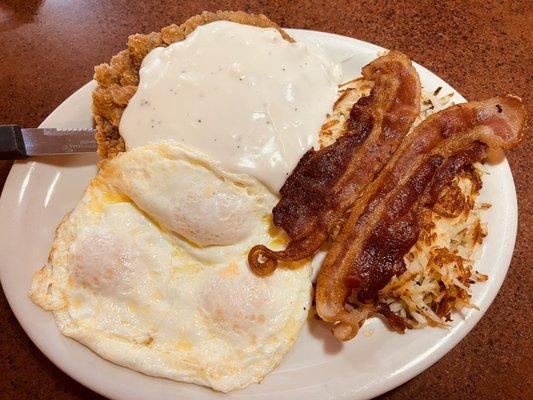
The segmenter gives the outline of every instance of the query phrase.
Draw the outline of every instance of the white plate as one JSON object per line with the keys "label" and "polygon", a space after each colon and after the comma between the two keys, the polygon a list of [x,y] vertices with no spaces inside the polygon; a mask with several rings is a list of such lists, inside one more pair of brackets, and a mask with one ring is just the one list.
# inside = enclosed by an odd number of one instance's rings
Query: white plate
{"label": "white plate", "polygon": [[[487,283],[474,285],[473,300],[481,309],[466,311],[463,316],[457,315],[451,329],[431,328],[408,331],[404,336],[391,332],[378,320],[368,321],[355,339],[344,344],[336,341],[327,330],[312,320],[305,326],[300,338],[279,367],[266,377],[262,384],[255,384],[243,390],[223,395],[202,387],[146,376],[108,362],[75,341],[60,335],[51,316],[28,300],[27,293],[32,275],[46,261],[54,230],[63,216],[77,204],[85,187],[96,171],[94,155],[30,159],[15,163],[8,177],[0,201],[0,278],[7,298],[22,327],[44,354],[66,373],[92,390],[114,399],[156,399],[160,400],[182,398],[206,399],[223,398],[254,399],[342,399],[367,399],[385,392],[405,382],[433,364],[462,339],[475,325],[492,302],[504,279],[511,259],[516,233],[517,215],[516,196],[511,172],[506,161],[494,167],[489,167],[490,175],[485,176],[480,201],[489,201],[494,206],[483,214],[489,229],[482,256],[477,265],[478,270],[491,276]],[[355,39],[313,31],[289,30],[292,36],[321,42],[332,56],[343,63],[345,78],[359,75],[361,67],[376,57],[381,48]],[[94,82],[90,82],[71,96],[44,121],[42,127],[91,127],[90,100]],[[442,85],[444,94],[455,90],[429,71],[417,65],[423,85],[429,92]],[[457,102],[465,100],[457,93],[453,100]]]}

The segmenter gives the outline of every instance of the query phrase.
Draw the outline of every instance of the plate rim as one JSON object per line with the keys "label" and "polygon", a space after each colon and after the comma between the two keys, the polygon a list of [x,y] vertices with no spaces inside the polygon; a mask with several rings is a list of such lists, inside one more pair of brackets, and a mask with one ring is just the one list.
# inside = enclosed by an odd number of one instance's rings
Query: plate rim
{"label": "plate rim", "polygon": [[[515,246],[517,230],[518,208],[516,191],[513,176],[506,158],[502,164],[508,174],[511,197],[510,211],[511,219],[508,224],[509,230],[508,244],[502,254],[505,271],[501,278],[483,300],[483,307],[471,315],[462,329],[447,335],[447,340],[439,346],[428,349],[415,360],[408,360],[412,365],[391,377],[387,377],[384,381],[370,386],[361,399],[369,399],[389,391],[401,385],[419,374],[433,365],[456,346],[477,324],[493,302],[503,283],[510,265]],[[8,295],[3,279],[2,268],[0,268],[0,278],[6,299],[18,322],[35,346],[57,367],[67,375],[76,381],[99,394],[114,399],[121,399],[125,397],[115,396],[109,388],[104,388],[91,380],[83,373],[71,370],[62,364],[53,353],[48,352],[45,346],[38,344],[39,340],[35,340],[34,332],[28,328],[16,311],[17,305],[12,303],[12,297]],[[377,52],[387,50],[369,42],[347,36],[326,32],[312,30],[283,28],[290,34],[294,34],[326,41],[350,41],[355,42],[360,46],[369,47]],[[60,114],[68,105],[69,100],[73,97],[88,90],[95,85],[94,79],[79,88],[69,96],[46,117],[39,127],[46,126],[49,120],[53,119],[55,115]],[[12,167],[7,177],[0,198],[0,216],[6,215],[5,193],[18,184],[15,180],[15,174]],[[355,390],[351,389],[333,397],[339,400],[354,398]],[[444,82],[440,77],[421,65],[413,61],[419,72],[421,71]],[[462,100],[467,101],[455,89],[448,85]],[[0,227],[0,236],[3,231]],[[236,391],[229,394],[240,393]]]}

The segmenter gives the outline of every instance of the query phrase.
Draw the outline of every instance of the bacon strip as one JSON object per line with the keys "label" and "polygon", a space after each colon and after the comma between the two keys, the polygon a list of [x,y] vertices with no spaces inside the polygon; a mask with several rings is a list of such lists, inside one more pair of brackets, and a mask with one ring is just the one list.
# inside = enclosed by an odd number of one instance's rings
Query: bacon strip
{"label": "bacon strip", "polygon": [[347,297],[366,304],[376,302],[379,290],[385,286],[393,276],[401,274],[405,269],[403,257],[418,238],[420,231],[421,212],[426,207],[431,207],[436,200],[440,189],[453,178],[457,172],[477,161],[502,159],[502,150],[516,146],[521,140],[525,129],[526,111],[519,97],[505,96],[478,102],[472,102],[453,106],[431,116],[420,124],[402,143],[389,162],[354,205],[349,217],[330,249],[319,274],[317,283],[316,300],[318,314],[323,320],[335,323],[334,335],[342,340],[349,340],[356,335],[360,321],[355,311],[346,309]]}
{"label": "bacon strip", "polygon": [[365,79],[375,81],[369,96],[360,98],[351,110],[345,133],[331,145],[318,151],[311,149],[302,158],[280,191],[281,199],[273,210],[273,217],[275,225],[284,229],[292,240],[284,251],[273,251],[262,245],[253,246],[248,257],[250,268],[259,275],[267,275],[277,267],[277,260],[292,261],[311,256],[317,251],[337,224],[344,212],[350,207],[361,192],[386,163],[407,133],[420,111],[420,83],[418,75],[408,58],[400,52],[392,51],[363,67],[362,74]]}

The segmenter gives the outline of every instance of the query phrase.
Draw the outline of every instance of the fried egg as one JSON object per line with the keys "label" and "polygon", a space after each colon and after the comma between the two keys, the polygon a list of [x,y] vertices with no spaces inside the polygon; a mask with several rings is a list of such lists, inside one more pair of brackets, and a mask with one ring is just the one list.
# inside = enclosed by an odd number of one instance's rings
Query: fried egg
{"label": "fried egg", "polygon": [[308,313],[311,297],[310,264],[280,267],[269,277],[257,277],[249,270],[246,257],[250,246],[259,242],[278,249],[286,245],[286,237],[272,225],[270,214],[277,198],[256,178],[226,172],[206,156],[171,141],[162,141],[133,149],[107,162],[90,184],[78,206],[65,218],[57,229],[48,263],[35,274],[30,291],[31,299],[46,310],[52,311],[59,329],[65,335],[77,340],[110,361],[150,375],[203,385],[225,392],[259,381],[278,364],[297,338]]}

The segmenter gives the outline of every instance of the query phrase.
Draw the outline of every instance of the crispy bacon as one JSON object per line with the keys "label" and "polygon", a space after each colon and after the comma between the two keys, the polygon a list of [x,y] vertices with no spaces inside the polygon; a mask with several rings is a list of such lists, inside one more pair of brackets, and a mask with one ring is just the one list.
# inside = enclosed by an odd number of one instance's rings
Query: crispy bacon
{"label": "crispy bacon", "polygon": [[311,149],[302,158],[281,189],[281,199],[273,210],[273,217],[275,225],[284,229],[292,240],[284,251],[273,251],[262,245],[254,246],[250,251],[248,258],[251,269],[259,275],[267,275],[276,268],[277,260],[294,261],[313,255],[319,248],[364,188],[387,162],[409,130],[420,111],[420,81],[417,73],[406,56],[400,52],[393,51],[375,60],[363,68],[362,74],[365,79],[375,81],[369,96],[358,99],[351,110],[345,133],[331,145],[318,151]]}
{"label": "crispy bacon", "polygon": [[[380,289],[384,287],[393,276],[401,274],[405,269],[403,258],[406,253],[417,240],[420,232],[421,212],[426,207],[431,207],[437,199],[440,189],[454,177],[456,173],[477,161],[501,159],[502,150],[516,146],[520,141],[525,130],[526,111],[520,99],[512,96],[505,96],[484,101],[455,105],[433,115],[424,121],[405,139],[389,162],[354,205],[347,220],[332,245],[319,273],[316,292],[317,312],[322,319],[336,324],[333,331],[340,340],[348,340],[356,335],[360,321],[352,307],[345,307],[350,298],[365,304],[375,303]],[[376,302],[376,311],[387,316],[387,312],[381,309]]]}

